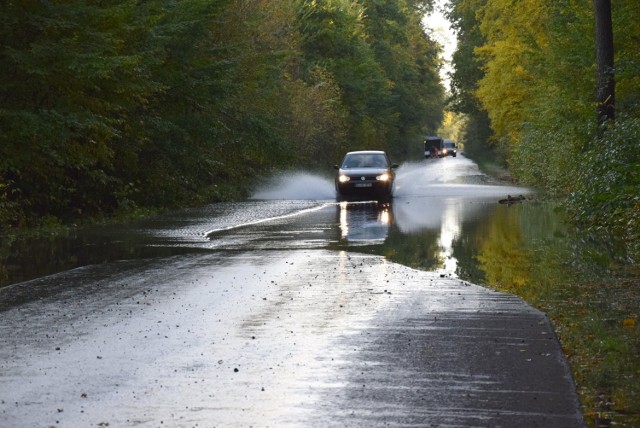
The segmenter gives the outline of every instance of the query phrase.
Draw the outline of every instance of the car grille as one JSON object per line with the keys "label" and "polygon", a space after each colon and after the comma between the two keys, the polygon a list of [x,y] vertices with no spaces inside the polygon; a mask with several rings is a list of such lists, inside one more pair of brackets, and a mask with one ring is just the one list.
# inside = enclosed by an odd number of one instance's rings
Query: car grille
{"label": "car grille", "polygon": [[[356,176],[351,176],[351,180],[352,182],[367,181],[376,181],[376,175],[358,175]],[[364,180],[362,179],[363,177],[364,179]]]}

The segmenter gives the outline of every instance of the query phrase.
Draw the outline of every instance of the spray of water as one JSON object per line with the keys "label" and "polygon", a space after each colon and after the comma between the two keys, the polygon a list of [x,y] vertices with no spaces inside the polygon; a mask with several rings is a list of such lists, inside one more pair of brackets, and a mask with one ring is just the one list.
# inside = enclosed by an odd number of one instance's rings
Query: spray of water
{"label": "spray of water", "polygon": [[[396,179],[394,187],[394,197],[402,199],[407,198],[431,196],[493,196],[524,193],[527,189],[488,185],[488,179],[479,169],[476,163],[462,156],[455,158],[446,158],[404,163],[396,170]],[[297,172],[278,175],[267,180],[253,193],[251,199],[265,200],[334,200],[336,196],[334,184],[330,178],[303,172]]]}
{"label": "spray of water", "polygon": [[530,193],[530,189],[514,186],[501,185],[482,173],[475,162],[461,156],[455,158],[448,158],[428,160],[418,163],[410,163],[404,164],[398,169],[396,177],[394,197],[402,199],[429,198],[433,197],[482,198],[495,198],[496,201],[509,195],[524,195]]}
{"label": "spray of water", "polygon": [[270,179],[257,189],[250,199],[269,200],[322,200],[335,199],[336,195],[333,182],[325,177],[302,172],[279,175]]}

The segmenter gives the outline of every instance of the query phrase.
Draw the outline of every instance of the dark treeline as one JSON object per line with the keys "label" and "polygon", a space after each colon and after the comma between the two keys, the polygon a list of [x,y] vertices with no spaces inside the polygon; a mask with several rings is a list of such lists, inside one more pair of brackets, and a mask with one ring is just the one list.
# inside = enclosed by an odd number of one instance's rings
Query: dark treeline
{"label": "dark treeline", "polygon": [[277,169],[299,167],[329,168],[347,149],[381,148],[399,157],[414,151],[422,133],[435,131],[443,116],[444,93],[438,76],[439,48],[423,30],[419,20],[432,7],[431,0],[244,0],[52,1],[5,1],[0,4],[0,225],[24,226],[99,218],[140,208],[163,208],[190,205],[240,196],[254,178]]}
{"label": "dark treeline", "polygon": [[[453,60],[455,71],[452,76],[453,109],[467,117],[466,151],[475,155],[488,154],[501,157],[518,181],[566,198],[566,206],[576,223],[623,237],[636,257],[640,256],[640,81],[640,3],[636,0],[618,0],[610,2],[614,52],[614,68],[605,72],[612,74],[616,93],[601,99],[606,105],[596,105],[600,92],[597,86],[595,9],[605,5],[605,1],[563,0],[449,0],[449,17],[457,33],[459,44]],[[603,110],[615,112],[615,120],[601,120],[596,113]]]}

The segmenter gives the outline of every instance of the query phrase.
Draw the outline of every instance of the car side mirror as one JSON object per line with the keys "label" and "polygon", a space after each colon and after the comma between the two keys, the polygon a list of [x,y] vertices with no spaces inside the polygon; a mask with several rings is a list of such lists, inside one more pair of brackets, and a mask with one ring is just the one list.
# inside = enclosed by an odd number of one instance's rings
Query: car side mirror
{"label": "car side mirror", "polygon": [[393,169],[397,168],[400,166],[397,164],[392,164],[391,167]]}
{"label": "car side mirror", "polygon": [[337,170],[339,169],[339,166],[338,165],[334,165],[333,168]]}

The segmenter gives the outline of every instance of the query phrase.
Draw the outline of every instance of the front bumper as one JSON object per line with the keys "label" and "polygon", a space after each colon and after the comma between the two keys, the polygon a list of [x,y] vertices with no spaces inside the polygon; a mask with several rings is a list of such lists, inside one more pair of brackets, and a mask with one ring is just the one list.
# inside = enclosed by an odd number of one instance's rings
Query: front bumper
{"label": "front bumper", "polygon": [[356,180],[354,179],[345,183],[336,183],[336,189],[338,197],[349,198],[361,198],[365,199],[374,197],[375,198],[390,198],[392,193],[393,181],[387,181],[385,182],[377,181],[374,176],[373,180],[369,179],[362,180],[360,179]]}

